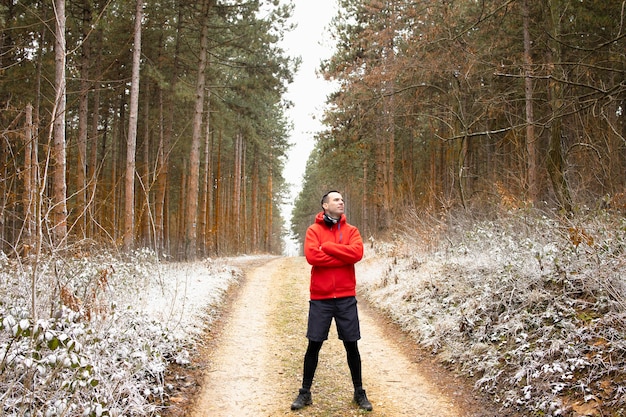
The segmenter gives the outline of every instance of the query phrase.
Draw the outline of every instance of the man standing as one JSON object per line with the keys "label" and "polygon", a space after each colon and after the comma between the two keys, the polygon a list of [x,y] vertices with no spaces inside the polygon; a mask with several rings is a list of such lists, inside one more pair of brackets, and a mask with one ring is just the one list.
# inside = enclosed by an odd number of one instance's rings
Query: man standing
{"label": "man standing", "polygon": [[291,406],[291,410],[297,410],[312,403],[311,389],[321,347],[324,341],[327,340],[332,319],[335,320],[339,339],[343,341],[354,388],[354,400],[362,410],[372,411],[372,407],[362,386],[361,361],[357,343],[361,336],[357,309],[355,263],[363,258],[363,244],[358,228],[347,223],[344,213],[344,199],[338,191],[330,191],[323,196],[321,202],[323,211],[317,214],[315,221],[307,230],[304,245],[304,251],[307,261],[311,266],[309,315],[307,333],[308,345],[304,358],[302,387],[297,397]]}

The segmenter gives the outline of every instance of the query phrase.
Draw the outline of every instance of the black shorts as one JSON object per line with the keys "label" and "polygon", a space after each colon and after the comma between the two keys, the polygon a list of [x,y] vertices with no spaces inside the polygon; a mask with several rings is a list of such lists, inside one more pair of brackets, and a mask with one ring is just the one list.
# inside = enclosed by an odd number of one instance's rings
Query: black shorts
{"label": "black shorts", "polygon": [[320,342],[327,340],[332,319],[335,319],[336,326],[339,339],[348,342],[356,341],[361,339],[356,297],[345,297],[343,298],[316,300],[310,300],[307,336],[308,340]]}

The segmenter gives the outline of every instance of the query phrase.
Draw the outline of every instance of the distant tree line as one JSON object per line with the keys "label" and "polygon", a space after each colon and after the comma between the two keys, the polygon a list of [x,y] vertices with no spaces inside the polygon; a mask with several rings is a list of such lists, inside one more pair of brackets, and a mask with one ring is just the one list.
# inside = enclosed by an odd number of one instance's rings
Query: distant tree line
{"label": "distant tree line", "polygon": [[37,250],[56,250],[83,241],[112,242],[123,248],[148,247],[178,258],[262,251],[281,252],[282,223],[278,209],[285,185],[282,170],[288,144],[289,123],[286,119],[283,95],[297,68],[298,60],[287,57],[277,43],[288,29],[292,7],[252,0],[248,1],[58,0],[52,2],[3,0],[0,4],[0,247],[6,253],[22,253]]}
{"label": "distant tree line", "polygon": [[625,1],[579,0],[468,0],[458,1],[436,0],[339,0],[339,12],[330,26],[336,50],[320,67],[324,76],[339,86],[329,98],[324,120],[327,128],[319,134],[307,167],[305,182],[295,206],[292,230],[300,239],[319,207],[318,197],[329,188],[341,190],[348,201],[348,219],[362,228],[365,235],[374,235],[389,229],[391,219],[401,217],[407,210],[437,215],[454,208],[474,213],[529,207],[544,207],[568,214],[585,207],[626,209],[626,7]]}

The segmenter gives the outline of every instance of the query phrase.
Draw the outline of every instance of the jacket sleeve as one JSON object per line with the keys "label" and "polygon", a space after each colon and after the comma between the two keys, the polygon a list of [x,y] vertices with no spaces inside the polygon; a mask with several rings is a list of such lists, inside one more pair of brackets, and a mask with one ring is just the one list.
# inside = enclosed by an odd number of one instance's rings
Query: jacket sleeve
{"label": "jacket sleeve", "polygon": [[349,234],[348,244],[329,242],[324,242],[321,246],[321,250],[328,255],[341,261],[346,264],[354,264],[358,262],[362,259],[364,251],[362,239],[358,230],[356,227],[352,227]]}
{"label": "jacket sleeve", "polygon": [[313,266],[332,267],[337,267],[346,265],[346,262],[336,257],[329,254],[322,250],[323,245],[318,232],[317,227],[314,225],[307,229],[304,245],[304,253],[308,263]]}

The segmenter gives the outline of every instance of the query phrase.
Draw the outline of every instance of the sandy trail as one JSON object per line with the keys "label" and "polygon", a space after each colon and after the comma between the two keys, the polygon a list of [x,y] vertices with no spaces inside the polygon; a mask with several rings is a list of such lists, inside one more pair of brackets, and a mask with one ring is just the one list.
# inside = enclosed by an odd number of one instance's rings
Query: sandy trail
{"label": "sandy trail", "polygon": [[246,270],[246,278],[239,290],[209,358],[205,380],[195,402],[193,416],[229,417],[250,416],[345,416],[367,414],[372,416],[461,417],[484,415],[461,409],[458,400],[467,395],[433,380],[432,372],[422,373],[420,365],[407,355],[405,341],[389,335],[384,322],[369,308],[359,307],[362,337],[359,346],[362,358],[364,386],[375,409],[370,413],[364,412],[351,403],[352,388],[344,350],[333,329],[328,341],[323,346],[313,388],[313,405],[297,412],[290,411],[290,406],[300,385],[302,361],[307,342],[305,336],[308,301],[308,287],[309,267],[303,257],[276,258],[264,264]]}

